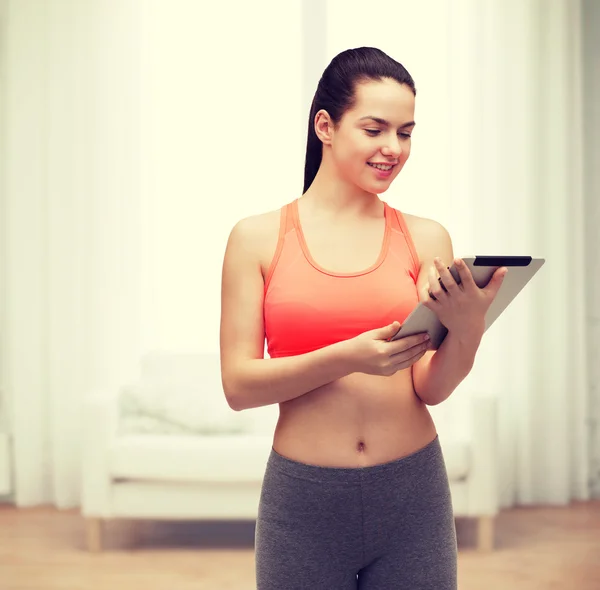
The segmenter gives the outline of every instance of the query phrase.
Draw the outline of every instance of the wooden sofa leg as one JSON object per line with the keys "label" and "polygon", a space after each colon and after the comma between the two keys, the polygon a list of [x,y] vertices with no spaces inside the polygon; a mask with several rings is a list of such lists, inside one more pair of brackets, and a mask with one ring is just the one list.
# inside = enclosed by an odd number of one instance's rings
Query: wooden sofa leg
{"label": "wooden sofa leg", "polygon": [[480,516],[477,520],[477,549],[481,552],[489,552],[493,550],[494,546],[494,516]]}
{"label": "wooden sofa leg", "polygon": [[95,553],[102,551],[102,528],[103,522],[101,518],[86,518],[86,528],[87,546],[89,551]]}

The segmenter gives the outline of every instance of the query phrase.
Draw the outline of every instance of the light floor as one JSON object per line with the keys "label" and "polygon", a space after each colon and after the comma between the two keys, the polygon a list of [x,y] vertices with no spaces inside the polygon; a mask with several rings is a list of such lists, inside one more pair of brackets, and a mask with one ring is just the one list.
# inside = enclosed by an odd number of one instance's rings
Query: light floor
{"label": "light floor", "polygon": [[[105,531],[105,551],[99,554],[89,554],[85,549],[85,529],[83,520],[76,511],[60,512],[51,508],[20,509],[0,504],[0,590],[255,590],[253,544],[255,523],[175,523],[141,522],[134,528],[126,522],[111,522]],[[471,521],[459,519],[457,525],[459,544],[459,581],[461,590],[600,590],[600,502],[574,504],[566,508],[522,508],[503,511],[497,520],[495,552],[482,555],[474,550],[475,526]]]}

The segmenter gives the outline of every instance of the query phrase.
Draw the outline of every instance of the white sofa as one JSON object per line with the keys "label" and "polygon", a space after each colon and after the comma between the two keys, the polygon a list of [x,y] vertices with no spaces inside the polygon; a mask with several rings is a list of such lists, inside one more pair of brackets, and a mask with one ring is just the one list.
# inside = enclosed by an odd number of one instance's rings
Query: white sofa
{"label": "white sofa", "polygon": [[[222,390],[218,354],[183,354],[156,352],[142,358],[139,381],[117,391],[92,394],[84,401],[84,428],[81,511],[86,520],[87,540],[90,551],[100,551],[103,522],[113,519],[219,520],[256,520],[262,479],[272,444],[278,409],[276,405],[239,412],[229,409]],[[496,470],[496,405],[493,397],[471,396],[456,392],[449,400],[431,409],[440,437],[450,481],[455,516],[478,518],[478,548],[489,551],[493,545],[493,525],[498,509]]]}

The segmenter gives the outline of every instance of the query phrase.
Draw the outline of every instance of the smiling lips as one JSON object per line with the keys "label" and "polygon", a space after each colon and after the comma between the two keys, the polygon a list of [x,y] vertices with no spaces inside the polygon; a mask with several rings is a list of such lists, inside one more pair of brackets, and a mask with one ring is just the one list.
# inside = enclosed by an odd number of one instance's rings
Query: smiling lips
{"label": "smiling lips", "polygon": [[395,165],[383,164],[376,164],[368,162],[366,163],[372,168],[373,168],[376,174],[380,178],[386,178],[390,176]]}
{"label": "smiling lips", "polygon": [[385,171],[390,170],[392,169],[395,164],[379,163],[374,163],[368,162],[366,163],[371,166]]}

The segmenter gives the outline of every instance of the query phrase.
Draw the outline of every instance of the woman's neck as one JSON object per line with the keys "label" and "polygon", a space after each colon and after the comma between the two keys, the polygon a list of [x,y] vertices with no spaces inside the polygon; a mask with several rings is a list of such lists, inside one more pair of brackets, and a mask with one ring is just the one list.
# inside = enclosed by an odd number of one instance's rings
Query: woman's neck
{"label": "woman's neck", "polygon": [[322,208],[334,211],[343,211],[356,214],[364,214],[380,208],[381,202],[377,194],[369,193],[342,178],[324,162],[319,169],[314,180],[302,198],[310,201]]}

